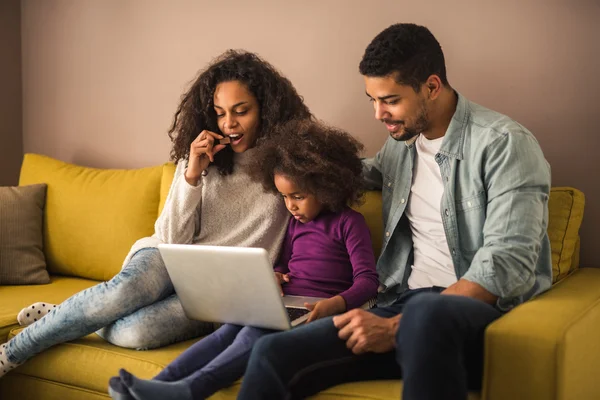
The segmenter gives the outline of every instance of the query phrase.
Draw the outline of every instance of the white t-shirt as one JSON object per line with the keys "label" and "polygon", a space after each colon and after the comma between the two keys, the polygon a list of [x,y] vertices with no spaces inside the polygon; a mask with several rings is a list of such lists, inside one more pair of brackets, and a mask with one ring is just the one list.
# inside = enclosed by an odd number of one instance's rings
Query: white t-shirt
{"label": "white t-shirt", "polygon": [[444,137],[432,140],[426,139],[423,135],[419,135],[415,143],[416,152],[412,186],[406,212],[411,227],[414,250],[414,263],[408,283],[410,289],[435,286],[448,287],[457,281],[456,275],[446,238],[441,217],[440,206],[444,187],[439,167],[434,157],[438,153]]}

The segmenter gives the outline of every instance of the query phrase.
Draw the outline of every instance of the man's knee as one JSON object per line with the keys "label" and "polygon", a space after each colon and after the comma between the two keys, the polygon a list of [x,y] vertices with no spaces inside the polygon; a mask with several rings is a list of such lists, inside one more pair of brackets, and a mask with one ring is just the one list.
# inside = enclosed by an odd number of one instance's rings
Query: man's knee
{"label": "man's knee", "polygon": [[262,356],[266,356],[277,350],[278,342],[276,333],[275,334],[267,335],[262,337],[257,340],[253,347],[253,352]]}
{"label": "man's knee", "polygon": [[444,296],[437,293],[422,293],[411,298],[405,305],[396,338],[397,344],[411,337],[424,337],[433,332],[441,332],[451,325],[451,321],[454,316],[452,312],[451,300],[448,296]]}

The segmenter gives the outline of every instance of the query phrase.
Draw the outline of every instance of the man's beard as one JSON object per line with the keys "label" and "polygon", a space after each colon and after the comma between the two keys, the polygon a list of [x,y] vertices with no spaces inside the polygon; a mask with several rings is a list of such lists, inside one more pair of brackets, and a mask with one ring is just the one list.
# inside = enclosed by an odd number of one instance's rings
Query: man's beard
{"label": "man's beard", "polygon": [[399,128],[397,132],[390,132],[390,136],[397,141],[406,141],[411,139],[415,137],[419,134],[429,129],[430,125],[428,119],[427,111],[424,104],[422,102],[420,111],[413,126],[406,126],[403,121],[397,121],[383,120],[383,122],[393,124],[398,124]]}

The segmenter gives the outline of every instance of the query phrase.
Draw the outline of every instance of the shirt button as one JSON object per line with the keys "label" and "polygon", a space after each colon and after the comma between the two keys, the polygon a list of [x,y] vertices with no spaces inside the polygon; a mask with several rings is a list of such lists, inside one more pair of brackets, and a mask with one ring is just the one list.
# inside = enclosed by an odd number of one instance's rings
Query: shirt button
{"label": "shirt button", "polygon": [[201,175],[203,176],[207,176],[208,174],[208,170],[206,169],[202,171]]}
{"label": "shirt button", "polygon": [[402,205],[403,204],[405,203],[405,199],[403,197],[401,200]]}
{"label": "shirt button", "polygon": [[471,207],[472,206],[472,202],[470,201],[468,201],[467,204],[468,207]]}
{"label": "shirt button", "polygon": [[390,232],[389,231],[385,233],[386,237],[389,237],[390,236]]}
{"label": "shirt button", "polygon": [[450,215],[448,214],[450,214],[448,209],[445,209],[445,215],[448,216]]}
{"label": "shirt button", "polygon": [[390,182],[388,182],[387,185],[389,187],[391,187],[392,183]]}

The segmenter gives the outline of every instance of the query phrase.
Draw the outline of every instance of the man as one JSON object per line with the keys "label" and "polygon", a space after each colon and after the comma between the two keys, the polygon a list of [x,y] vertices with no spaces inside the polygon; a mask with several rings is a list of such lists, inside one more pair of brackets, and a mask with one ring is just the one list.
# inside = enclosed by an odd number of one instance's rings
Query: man
{"label": "man", "polygon": [[547,231],[550,172],[537,141],[527,129],[505,116],[472,103],[453,89],[447,82],[443,52],[438,42],[427,28],[411,24],[396,24],[381,32],[367,47],[359,68],[364,78],[368,98],[373,103],[376,118],[384,123],[391,136],[375,157],[364,161],[364,174],[371,187],[382,190],[384,231],[383,249],[377,265],[383,290],[378,299],[378,307],[369,311],[354,310],[338,316],[317,321],[293,330],[266,336],[255,345],[239,396],[240,400],[301,398],[344,381],[403,378],[403,399],[466,399],[468,391],[482,388],[484,328],[507,311],[551,286],[551,255]]}

